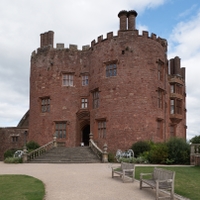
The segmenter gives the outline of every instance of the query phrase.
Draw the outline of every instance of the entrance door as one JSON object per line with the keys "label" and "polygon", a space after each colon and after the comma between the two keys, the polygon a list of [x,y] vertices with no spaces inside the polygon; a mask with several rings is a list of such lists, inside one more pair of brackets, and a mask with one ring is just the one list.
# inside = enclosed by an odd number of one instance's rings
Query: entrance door
{"label": "entrance door", "polygon": [[85,146],[89,146],[89,139],[90,129],[90,125],[87,125],[83,128],[82,133],[82,142],[83,142]]}

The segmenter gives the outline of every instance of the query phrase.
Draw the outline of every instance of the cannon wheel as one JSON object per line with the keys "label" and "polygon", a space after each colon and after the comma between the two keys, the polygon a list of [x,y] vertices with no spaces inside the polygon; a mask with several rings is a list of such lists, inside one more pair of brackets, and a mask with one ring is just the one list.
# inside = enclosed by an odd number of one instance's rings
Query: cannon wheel
{"label": "cannon wheel", "polygon": [[130,157],[134,157],[134,153],[132,149],[129,149],[127,152],[129,156],[130,154]]}
{"label": "cannon wheel", "polygon": [[17,158],[21,158],[23,154],[23,151],[22,150],[18,150],[14,153],[14,157]]}
{"label": "cannon wheel", "polygon": [[117,161],[120,162],[120,158],[122,157],[122,152],[119,148],[116,153],[116,157],[115,155]]}

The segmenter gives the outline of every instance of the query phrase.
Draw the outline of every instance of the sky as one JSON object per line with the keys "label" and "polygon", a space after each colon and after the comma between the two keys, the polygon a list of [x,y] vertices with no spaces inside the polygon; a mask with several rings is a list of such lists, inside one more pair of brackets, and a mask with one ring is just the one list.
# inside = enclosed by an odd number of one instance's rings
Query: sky
{"label": "sky", "polygon": [[30,67],[30,57],[32,52],[40,47],[40,34],[50,30],[54,31],[54,46],[58,43],[64,43],[66,48],[71,44],[77,44],[79,50],[85,45],[90,45],[92,41],[102,34],[105,38],[108,32],[113,32],[116,36],[119,29],[119,22],[118,13],[122,10],[136,10],[138,14],[136,21],[136,28],[140,33],[144,30],[149,32],[149,34],[154,33],[159,37],[167,39],[168,43],[168,60],[178,55],[181,59],[181,67],[186,67],[187,107],[187,138],[188,140],[197,135],[200,135],[200,83],[199,79],[200,67],[200,0],[103,0],[99,1],[93,0],[19,0],[1,0],[0,13],[0,127],[10,127],[17,126],[20,120],[29,108],[29,89]]}

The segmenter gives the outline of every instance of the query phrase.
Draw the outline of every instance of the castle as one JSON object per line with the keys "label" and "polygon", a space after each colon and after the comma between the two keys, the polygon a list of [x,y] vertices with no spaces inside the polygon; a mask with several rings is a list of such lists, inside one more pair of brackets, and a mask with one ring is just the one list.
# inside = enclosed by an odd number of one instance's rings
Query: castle
{"label": "castle", "polygon": [[33,140],[37,142],[41,145],[48,143],[56,135],[58,142],[67,147],[80,146],[81,142],[85,145],[89,145],[89,134],[93,133],[93,139],[101,149],[106,142],[109,152],[114,152],[118,149],[124,150],[130,148],[133,143],[142,140],[150,140],[156,142],[161,142],[166,141],[172,137],[178,137],[186,139],[186,101],[185,68],[180,67],[180,58],[176,57],[169,60],[167,58],[167,41],[153,34],[149,35],[148,31],[143,31],[141,35],[136,28],[136,22],[137,12],[132,10],[128,11],[123,10],[119,12],[119,30],[116,37],[112,32],[107,33],[107,37],[99,36],[97,41],[93,40],[90,45],[83,46],[82,50],[78,50],[76,45],[70,45],[66,49],[62,43],[58,43],[54,49],[54,31],[49,31],[40,35],[40,47],[31,54],[30,93],[29,128],[28,140]]}

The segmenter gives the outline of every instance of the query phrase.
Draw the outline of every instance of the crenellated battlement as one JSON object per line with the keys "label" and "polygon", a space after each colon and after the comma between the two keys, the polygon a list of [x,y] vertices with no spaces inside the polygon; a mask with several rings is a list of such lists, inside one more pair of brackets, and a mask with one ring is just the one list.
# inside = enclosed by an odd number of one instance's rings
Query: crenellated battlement
{"label": "crenellated battlement", "polygon": [[118,31],[118,35],[114,36],[112,32],[107,33],[107,37],[105,38],[103,38],[103,35],[102,35],[97,38],[97,42],[96,40],[93,40],[91,43],[91,47],[95,47],[94,46],[99,44],[107,40],[109,40],[113,39],[113,38],[117,40],[119,38],[121,38],[128,35],[132,37],[137,37],[146,39],[150,39],[155,41],[161,44],[161,47],[162,45],[164,49],[165,47],[167,51],[167,40],[160,37],[157,37],[157,35],[153,33],[150,34],[150,36],[148,31],[143,31],[142,34],[139,34],[139,31],[135,29],[136,30],[134,30],[128,31],[130,30],[125,31],[121,32],[123,31]]}
{"label": "crenellated battlement", "polygon": [[54,39],[54,33],[53,31],[49,31],[44,33],[39,36],[41,37],[40,44],[40,48],[31,55],[33,55],[39,53],[37,52],[42,52],[50,49],[59,50],[80,51],[87,51],[91,49],[96,45],[98,45],[102,44],[102,42],[114,39],[120,41],[121,38],[128,37],[129,37],[131,41],[131,37],[143,39],[141,38],[152,40],[161,44],[161,45],[165,50],[166,53],[167,49],[167,40],[163,39],[164,38],[157,37],[157,35],[153,33],[150,34],[148,31],[143,31],[141,35],[139,32],[135,27],[135,23],[136,24],[135,20],[137,16],[137,12],[133,10],[128,11],[124,10],[123,10],[119,12],[118,16],[120,20],[119,26],[119,30],[116,36],[114,36],[113,32],[111,32],[107,33],[107,37],[103,39],[103,35],[101,35],[95,40],[91,41],[91,46],[87,45],[82,46],[82,50],[79,50],[77,45],[73,44],[69,44],[69,48],[65,48],[64,44],[60,43],[56,44],[56,48],[53,47]]}

